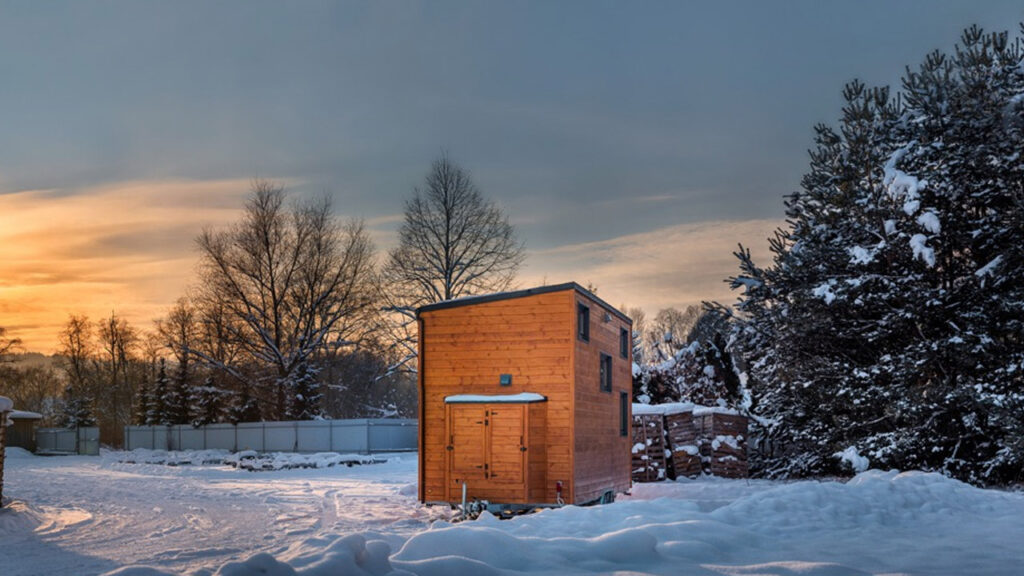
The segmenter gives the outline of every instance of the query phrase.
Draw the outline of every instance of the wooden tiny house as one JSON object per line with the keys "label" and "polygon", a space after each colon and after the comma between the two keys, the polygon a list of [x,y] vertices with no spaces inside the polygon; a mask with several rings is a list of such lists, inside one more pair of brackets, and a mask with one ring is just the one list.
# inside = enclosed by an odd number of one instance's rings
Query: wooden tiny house
{"label": "wooden tiny house", "polygon": [[465,483],[468,499],[515,505],[553,505],[559,503],[584,504],[630,488],[631,356],[631,319],[576,284],[570,283],[444,302],[419,308],[419,497],[422,502],[458,503]]}

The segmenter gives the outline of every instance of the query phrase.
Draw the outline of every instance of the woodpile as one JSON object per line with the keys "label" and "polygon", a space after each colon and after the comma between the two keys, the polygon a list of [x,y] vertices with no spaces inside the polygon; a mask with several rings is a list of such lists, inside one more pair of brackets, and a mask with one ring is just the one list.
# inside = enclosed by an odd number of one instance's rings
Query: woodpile
{"label": "woodpile", "polygon": [[668,405],[634,407],[633,430],[633,478],[635,482],[647,482],[684,477],[692,478],[704,474],[730,478],[743,478],[748,476],[747,455],[747,418],[729,410],[696,406],[689,404],[672,404]]}
{"label": "woodpile", "polygon": [[672,456],[672,462],[671,478],[699,476],[703,470],[703,457],[700,451],[702,441],[698,429],[694,424],[694,419],[691,411],[666,414],[665,419],[668,440]]}
{"label": "woodpile", "polygon": [[668,476],[665,439],[662,416],[655,414],[634,415],[632,426],[632,478],[634,482],[652,482],[666,479]]}
{"label": "woodpile", "polygon": [[749,474],[747,459],[747,446],[746,442],[748,431],[747,418],[742,415],[696,409],[693,414],[694,427],[698,430],[698,434],[701,439],[700,449],[704,472],[716,476],[730,478],[746,478]]}

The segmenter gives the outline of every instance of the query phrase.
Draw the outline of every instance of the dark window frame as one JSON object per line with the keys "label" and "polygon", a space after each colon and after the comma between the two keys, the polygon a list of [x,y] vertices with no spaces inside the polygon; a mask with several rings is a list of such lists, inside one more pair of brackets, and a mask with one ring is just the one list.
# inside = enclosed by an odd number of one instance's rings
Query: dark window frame
{"label": "dark window frame", "polygon": [[620,328],[620,357],[628,359],[629,355],[630,343],[631,340],[629,332],[626,328]]}
{"label": "dark window frame", "polygon": [[624,437],[629,435],[629,428],[628,407],[629,400],[627,392],[621,390],[620,395],[620,436]]}
{"label": "dark window frame", "polygon": [[600,367],[599,371],[600,381],[600,390],[603,392],[612,392],[612,373],[613,367],[612,356],[602,352],[600,355]]}
{"label": "dark window frame", "polygon": [[577,336],[580,341],[590,342],[590,308],[582,303],[578,303],[577,308]]}

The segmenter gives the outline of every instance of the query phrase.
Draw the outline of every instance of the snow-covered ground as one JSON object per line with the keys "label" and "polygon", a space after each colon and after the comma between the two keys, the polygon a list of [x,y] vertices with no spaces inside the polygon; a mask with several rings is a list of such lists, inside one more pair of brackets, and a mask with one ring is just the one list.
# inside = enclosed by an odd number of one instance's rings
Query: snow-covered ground
{"label": "snow-covered ground", "polygon": [[639,485],[615,504],[588,508],[566,507],[504,521],[489,517],[450,525],[446,509],[420,507],[415,500],[416,455],[400,455],[382,464],[255,472],[219,465],[172,466],[118,462],[125,455],[114,453],[99,457],[35,457],[14,449],[8,458],[5,493],[16,502],[0,514],[0,572],[3,576],[119,573],[133,575],[174,574],[270,575],[385,574],[642,574],[847,576],[864,574],[965,575],[1024,575],[1024,494],[978,489],[933,474],[868,471],[847,482],[780,483],[710,479]]}

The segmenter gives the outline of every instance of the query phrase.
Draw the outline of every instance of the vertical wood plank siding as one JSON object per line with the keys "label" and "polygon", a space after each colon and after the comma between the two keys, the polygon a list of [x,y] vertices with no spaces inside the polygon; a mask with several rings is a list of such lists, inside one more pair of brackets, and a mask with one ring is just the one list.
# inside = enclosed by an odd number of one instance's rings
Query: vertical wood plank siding
{"label": "vertical wood plank siding", "polygon": [[[522,405],[525,476],[521,481],[508,467],[518,462],[519,438],[507,430],[520,425],[517,417],[502,424],[500,407],[497,433],[511,435],[499,446],[492,443],[490,458],[504,468],[504,478],[513,483],[502,486],[500,477],[467,483],[469,496],[507,504],[555,504],[555,481],[563,482],[563,499],[568,503],[582,503],[598,498],[607,490],[626,491],[630,486],[630,438],[619,435],[619,391],[631,392],[631,358],[621,358],[619,351],[619,329],[630,329],[629,323],[612,310],[606,323],[604,304],[589,298],[573,284],[544,291],[422,309],[419,315],[420,455],[420,500],[426,502],[455,502],[461,495],[461,485],[455,486],[448,467],[452,456],[449,414],[466,413],[447,409],[444,398],[458,394],[507,395],[529,392],[545,395],[547,401]],[[591,308],[590,343],[577,340],[576,302],[583,301]],[[612,392],[600,392],[598,376],[601,351],[613,357]],[[501,374],[511,375],[511,385],[500,386]],[[461,470],[468,464],[458,461]]]}

